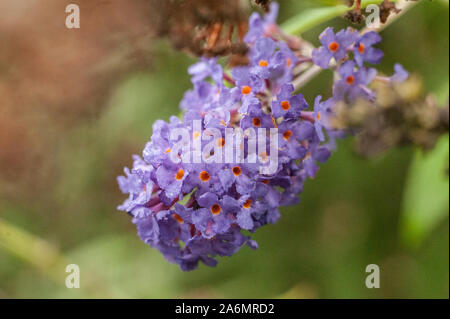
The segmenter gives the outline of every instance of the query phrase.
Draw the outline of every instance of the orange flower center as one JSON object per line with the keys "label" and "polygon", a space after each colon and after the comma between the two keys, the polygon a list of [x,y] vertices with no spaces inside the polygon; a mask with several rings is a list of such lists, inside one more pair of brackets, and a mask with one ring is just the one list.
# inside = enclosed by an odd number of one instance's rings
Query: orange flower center
{"label": "orange flower center", "polygon": [[251,93],[251,88],[248,86],[244,86],[241,90],[242,94],[247,95]]}
{"label": "orange flower center", "polygon": [[183,169],[179,169],[175,176],[176,180],[182,180],[184,176],[184,171]]}
{"label": "orange flower center", "polygon": [[365,48],[364,44],[360,43],[359,48],[358,49],[359,53],[363,54],[365,52]]}
{"label": "orange flower center", "polygon": [[219,138],[217,141],[217,145],[221,148],[223,148],[225,145],[225,139],[223,138]]}
{"label": "orange flower center", "polygon": [[289,140],[289,139],[292,135],[292,131],[290,130],[288,130],[283,133],[283,137],[286,141]]}
{"label": "orange flower center", "polygon": [[287,58],[286,61],[286,66],[289,67],[291,66],[292,62],[293,61],[289,58]]}
{"label": "orange flower center", "polygon": [[329,49],[331,52],[335,52],[338,51],[339,47],[339,43],[338,43],[334,41],[335,42],[331,42],[329,45]]}
{"label": "orange flower center", "polygon": [[255,127],[259,127],[261,125],[261,121],[260,118],[256,117],[252,119],[252,122]]}
{"label": "orange flower center", "polygon": [[249,209],[251,207],[252,201],[251,199],[247,199],[244,203],[243,206],[245,209]]}
{"label": "orange flower center", "polygon": [[282,101],[281,104],[281,108],[286,111],[288,111],[290,108],[290,102],[286,100],[284,101]]}
{"label": "orange flower center", "polygon": [[318,111],[316,116],[317,120],[320,120],[321,116],[321,113],[319,112]]}
{"label": "orange flower center", "polygon": [[264,184],[269,184],[269,180],[267,179],[262,181]]}
{"label": "orange flower center", "polygon": [[219,204],[215,204],[211,206],[210,210],[213,215],[216,215],[220,213],[221,211],[221,206]]}
{"label": "orange flower center", "polygon": [[351,75],[347,77],[346,82],[349,86],[350,85],[354,84],[355,80],[354,76],[352,75]]}
{"label": "orange flower center", "polygon": [[268,65],[268,61],[264,60],[260,60],[259,62],[259,66],[263,67],[267,67]]}
{"label": "orange flower center", "polygon": [[193,134],[193,138],[195,139],[199,137],[200,136],[200,132],[196,131],[194,131]]}
{"label": "orange flower center", "polygon": [[199,177],[200,175],[200,180],[204,182],[206,182],[210,180],[210,174],[206,171],[201,171]]}
{"label": "orange flower center", "polygon": [[167,154],[171,152],[171,148],[167,148],[164,153]]}
{"label": "orange flower center", "polygon": [[181,224],[185,223],[184,222],[184,219],[183,221],[182,217],[175,213],[173,216],[175,220],[179,222]]}
{"label": "orange flower center", "polygon": [[232,171],[235,176],[239,176],[241,173],[241,168],[238,166],[236,166],[232,168]]}

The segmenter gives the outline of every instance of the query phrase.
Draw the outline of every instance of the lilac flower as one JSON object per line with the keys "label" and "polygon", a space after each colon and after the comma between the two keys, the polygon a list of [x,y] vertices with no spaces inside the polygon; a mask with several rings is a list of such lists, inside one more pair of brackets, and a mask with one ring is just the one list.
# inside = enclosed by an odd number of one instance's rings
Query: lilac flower
{"label": "lilac flower", "polygon": [[165,162],[169,159],[171,151],[171,144],[169,140],[169,134],[171,127],[175,126],[174,124],[170,125],[162,120],[157,120],[153,126],[153,138],[146,145],[143,152],[143,158],[147,163],[158,164]]}
{"label": "lilac flower", "polygon": [[220,126],[226,126],[229,124],[230,120],[230,113],[227,109],[223,108],[216,108],[214,109],[213,109],[209,112],[205,114],[204,119],[205,128],[213,128],[211,127],[219,128],[223,128]]}
{"label": "lilac flower", "polygon": [[223,77],[222,67],[218,64],[216,59],[212,58],[208,59],[206,58],[202,58],[201,61],[193,65],[188,68],[188,72],[192,77],[191,79],[192,83],[197,83],[209,77],[211,77],[213,81],[217,84],[222,83],[222,75]]}
{"label": "lilac flower", "polygon": [[278,144],[280,148],[281,154],[279,153],[280,157],[287,156],[288,161],[297,159],[302,158],[306,155],[306,150],[304,146],[298,142],[306,140],[305,136],[309,135],[309,132],[304,131],[309,129],[297,120],[286,120],[281,123],[278,127],[279,135],[279,140]]}
{"label": "lilac flower", "polygon": [[285,60],[283,53],[279,51],[274,52],[277,47],[276,43],[272,39],[265,37],[261,37],[256,41],[255,45],[252,49],[250,58],[254,66],[252,71],[258,76],[263,79],[266,79],[283,71]]}
{"label": "lilac flower", "polygon": [[203,208],[198,209],[193,212],[192,217],[193,223],[197,229],[201,231],[205,238],[211,238],[216,235],[226,233],[232,222],[232,214],[230,218],[229,214],[232,213],[233,207],[229,205],[228,195],[221,199],[220,200],[216,194],[208,192],[200,196],[197,200],[198,204]]}
{"label": "lilac flower", "polygon": [[320,146],[317,142],[312,142],[309,146],[309,151],[303,161],[304,173],[307,177],[314,178],[319,168],[316,162],[320,162],[323,163],[327,161],[331,154],[331,153],[327,147]]}
{"label": "lilac flower", "polygon": [[143,183],[141,178],[136,173],[130,173],[129,169],[125,167],[125,173],[127,177],[121,176],[117,178],[120,188],[123,193],[128,193],[129,197],[122,205],[118,206],[118,209],[123,211],[130,212],[136,207],[141,206],[145,204],[149,201],[154,185],[152,181],[148,181],[147,183]]}
{"label": "lilac flower", "polygon": [[[255,213],[263,211],[270,209],[279,207],[282,195],[278,189],[271,185],[269,180],[269,183],[265,183],[261,182],[257,184],[255,191],[255,196],[254,198],[242,196],[240,200],[241,206],[248,211]],[[255,200],[260,196],[261,201]]]}
{"label": "lilac flower", "polygon": [[283,68],[278,68],[276,72],[272,72],[270,79],[275,85],[274,90],[284,84],[291,82],[293,75],[292,73],[293,69],[297,64],[299,60],[295,53],[293,52],[285,42],[278,42],[279,56],[280,62],[283,66]]}
{"label": "lilac flower", "polygon": [[354,48],[354,58],[359,67],[363,67],[364,61],[372,64],[376,64],[380,62],[383,57],[383,52],[379,49],[371,47],[377,43],[381,42],[381,36],[377,32],[371,31],[366,33],[359,38],[356,42]]}
{"label": "lilac flower", "polygon": [[333,98],[326,101],[321,102],[323,96],[319,96],[316,97],[314,105],[314,111],[313,115],[314,119],[314,126],[318,137],[319,137],[320,141],[324,141],[325,137],[323,132],[323,128],[328,126],[327,121],[329,116],[332,111],[331,109],[334,104]]}
{"label": "lilac flower", "polygon": [[199,164],[186,164],[189,174],[186,179],[185,185],[187,185],[185,192],[189,192],[196,187],[198,188],[198,193],[201,194],[207,192],[213,192],[219,194],[223,192],[222,188],[222,184],[218,176],[219,171],[222,169],[223,165],[213,163],[209,164],[201,163]]}
{"label": "lilac flower", "polygon": [[272,102],[272,112],[275,118],[283,117],[286,118],[299,118],[301,111],[308,107],[307,103],[302,94],[292,95],[294,88],[292,84],[284,84],[280,89],[280,91],[277,95],[276,101]]}
{"label": "lilac flower", "polygon": [[247,114],[243,116],[240,122],[240,127],[244,130],[248,128],[252,128],[256,129],[261,128],[269,128],[274,127],[273,120],[272,116],[263,112],[260,106],[252,105],[248,110]]}
{"label": "lilac flower", "polygon": [[256,201],[248,195],[243,196],[236,202],[238,211],[236,215],[236,221],[239,226],[243,229],[248,230],[253,230],[255,226],[254,221],[252,215],[254,212],[263,211],[264,209],[259,202]]}
{"label": "lilac flower", "polygon": [[355,41],[357,37],[357,33],[349,28],[344,30],[342,30],[335,34],[333,28],[329,27],[330,28],[325,29],[320,36],[321,47],[313,50],[312,54],[313,62],[317,65],[323,68],[328,68],[329,66],[330,60],[334,57],[336,61],[343,59],[347,56],[347,50]]}
{"label": "lilac flower", "polygon": [[275,2],[270,3],[270,9],[269,13],[262,17],[256,12],[251,15],[249,19],[249,30],[245,37],[244,36],[244,41],[248,43],[252,43],[261,37],[266,35],[266,34],[270,33],[270,29],[274,27],[278,27],[276,24],[276,18],[277,20],[279,5]]}
{"label": "lilac flower", "polygon": [[243,195],[249,194],[253,190],[255,186],[255,182],[252,177],[255,173],[255,171],[251,165],[243,165],[236,164],[232,165],[226,165],[218,174],[220,180],[223,186],[226,191],[230,190],[232,186],[234,186],[238,194]]}
{"label": "lilac flower", "polygon": [[205,105],[210,105],[214,100],[214,96],[217,91],[216,87],[207,82],[195,82],[194,85],[194,89],[190,90],[185,93],[183,98],[180,103],[180,108],[183,110],[190,110],[195,109],[199,110],[205,107]]}
{"label": "lilac flower", "polygon": [[362,98],[370,100],[374,100],[374,93],[368,88],[368,84],[370,84],[377,73],[375,69],[369,68],[356,69],[356,64],[352,61],[346,61],[340,66],[339,70],[340,80],[336,82],[333,88],[333,95],[336,100],[343,100],[348,99],[348,101],[353,102],[358,98]]}
{"label": "lilac flower", "polygon": [[182,166],[168,165],[167,166],[163,164],[164,165],[160,165],[156,171],[156,179],[158,184],[164,191],[165,197],[166,195],[169,200],[173,200],[180,196],[183,182],[189,174]]}
{"label": "lilac flower", "polygon": [[258,92],[262,89],[263,83],[262,78],[256,74],[251,72],[249,67],[241,67],[243,66],[232,69],[231,73],[233,77],[236,82],[237,86],[240,90],[241,94],[245,97],[250,97],[254,95],[254,93]]}
{"label": "lilac flower", "polygon": [[403,67],[401,64],[396,63],[394,66],[394,74],[391,78],[391,81],[394,82],[402,82],[406,80],[408,78],[409,74]]}

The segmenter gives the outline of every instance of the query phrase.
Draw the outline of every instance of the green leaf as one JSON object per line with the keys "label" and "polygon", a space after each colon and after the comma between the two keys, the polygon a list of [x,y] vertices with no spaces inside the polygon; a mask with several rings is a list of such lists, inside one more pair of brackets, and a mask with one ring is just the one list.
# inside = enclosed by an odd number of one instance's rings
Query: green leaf
{"label": "green leaf", "polygon": [[339,5],[334,7],[324,7],[314,8],[307,10],[302,11],[301,13],[291,18],[281,25],[282,29],[289,34],[300,34],[318,25],[341,15],[345,14],[349,9],[349,7],[344,5]]}
{"label": "green leaf", "polygon": [[401,234],[403,242],[408,246],[413,247],[417,247],[430,232],[438,224],[448,215],[449,205],[449,183],[448,172],[449,146],[449,138],[448,134],[440,139],[434,150],[428,153],[417,151],[413,160],[405,190],[402,215],[401,220]]}

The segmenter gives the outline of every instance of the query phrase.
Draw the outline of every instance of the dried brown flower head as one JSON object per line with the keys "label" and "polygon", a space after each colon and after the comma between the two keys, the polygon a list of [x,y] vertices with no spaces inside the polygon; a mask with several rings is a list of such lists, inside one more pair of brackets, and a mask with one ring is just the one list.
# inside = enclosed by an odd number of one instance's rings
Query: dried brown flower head
{"label": "dried brown flower head", "polygon": [[218,0],[191,0],[167,1],[151,0],[152,5],[155,9],[153,22],[156,28],[158,36],[168,37],[175,47],[181,50],[185,50],[197,56],[226,56],[231,55],[244,56],[248,49],[242,40],[247,30],[247,20],[249,9],[247,1],[235,0],[226,1]]}
{"label": "dried brown flower head", "polygon": [[397,9],[394,3],[393,3],[388,0],[385,0],[379,5],[380,9],[380,20],[382,23],[386,23],[387,20],[392,12],[397,13],[398,13],[402,10]]}
{"label": "dried brown flower head", "polygon": [[269,7],[271,0],[253,0],[255,3],[256,4],[261,7],[264,11],[268,12],[269,11]]}

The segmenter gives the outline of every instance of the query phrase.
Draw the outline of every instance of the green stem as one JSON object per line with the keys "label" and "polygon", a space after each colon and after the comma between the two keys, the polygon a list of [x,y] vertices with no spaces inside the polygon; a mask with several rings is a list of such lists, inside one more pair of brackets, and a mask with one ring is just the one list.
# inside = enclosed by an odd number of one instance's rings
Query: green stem
{"label": "green stem", "polygon": [[57,282],[62,282],[62,270],[54,271],[57,269],[63,269],[64,272],[66,263],[56,248],[46,241],[39,238],[5,221],[0,218],[0,248],[3,248],[21,259],[35,267]]}
{"label": "green stem", "polygon": [[[282,24],[281,27],[283,31],[289,34],[301,34],[313,28],[318,25],[332,19],[344,15],[348,11],[354,9],[345,5],[336,5],[338,6],[326,7],[321,7],[303,11],[297,15],[291,18]],[[363,0],[360,7],[364,8],[372,4],[380,4],[384,0]],[[397,2],[399,0],[390,0],[393,2]]]}
{"label": "green stem", "polygon": [[[37,269],[43,274],[57,284],[64,288],[65,278],[68,274],[65,272],[66,266],[71,263],[62,255],[59,250],[50,243],[20,228],[5,221],[0,218],[0,248],[10,252],[12,255],[16,256]],[[99,280],[96,272],[82,270],[83,274],[82,281],[82,287],[84,292],[89,296],[108,298],[115,298],[121,295],[111,287],[107,287]]]}

